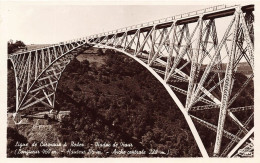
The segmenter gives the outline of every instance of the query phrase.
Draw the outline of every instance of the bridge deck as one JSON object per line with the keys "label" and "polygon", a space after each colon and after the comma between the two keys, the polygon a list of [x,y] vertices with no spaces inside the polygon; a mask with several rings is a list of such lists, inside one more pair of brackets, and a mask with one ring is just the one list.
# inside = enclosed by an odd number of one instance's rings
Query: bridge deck
{"label": "bridge deck", "polygon": [[[62,44],[71,42],[75,42],[76,40],[91,39],[95,39],[99,37],[102,39],[103,38],[107,36],[110,38],[115,34],[119,37],[123,35],[125,33],[127,33],[127,35],[131,35],[135,33],[139,28],[141,32],[145,32],[151,30],[151,28],[155,25],[156,25],[156,29],[160,29],[170,27],[174,20],[178,25],[179,25],[187,23],[193,23],[198,21],[199,17],[199,16],[203,14],[203,20],[219,18],[229,16],[234,14],[235,10],[235,8],[239,5],[231,5],[233,6],[225,5],[218,5],[220,6],[215,6],[204,9],[191,12],[182,14],[153,21],[135,25],[128,27],[126,27],[111,31],[93,35],[77,39],[66,41]],[[243,12],[254,11],[254,5],[245,5],[241,7],[241,8]],[[11,55],[24,53],[33,51],[38,50],[36,49],[31,49],[33,50],[24,51],[20,53],[16,53],[10,54],[7,56]],[[54,45],[47,46],[42,48],[37,48],[42,49],[58,45],[60,44],[54,44]]]}
{"label": "bridge deck", "polygon": [[[205,20],[219,18],[229,16],[234,14],[236,5],[232,6],[222,5],[220,6],[216,6],[201,10],[191,12],[179,15],[166,18],[149,22],[132,26],[119,29],[112,31],[94,35],[90,36],[90,38],[94,38],[102,36],[108,36],[112,37],[116,32],[119,37],[123,35],[126,31],[130,35],[135,33],[137,29],[140,29],[142,33],[143,32],[149,31],[154,25],[156,25],[156,29],[160,29],[170,27],[174,20],[178,25],[179,25],[187,23],[193,23],[198,21],[199,17],[199,16],[203,14],[203,19]],[[243,12],[254,11],[254,5],[246,5],[241,8]]]}

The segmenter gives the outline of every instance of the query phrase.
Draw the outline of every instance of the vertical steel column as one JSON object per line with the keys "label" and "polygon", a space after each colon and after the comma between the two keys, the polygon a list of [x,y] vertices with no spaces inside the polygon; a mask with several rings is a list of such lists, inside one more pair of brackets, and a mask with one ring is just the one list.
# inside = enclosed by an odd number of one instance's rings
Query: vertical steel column
{"label": "vertical steel column", "polygon": [[239,23],[239,18],[240,12],[237,8],[236,10],[235,15],[235,21],[233,33],[233,38],[232,42],[231,53],[229,56],[229,61],[227,65],[224,81],[223,90],[221,101],[221,103],[219,115],[217,132],[215,145],[214,150],[214,156],[218,156],[220,152],[221,145],[224,128],[225,120],[227,112],[228,105],[231,89],[232,91],[232,79],[233,69],[234,59],[236,51],[237,31],[238,31]]}
{"label": "vertical steel column", "polygon": [[244,32],[244,38],[247,44],[247,46],[249,54],[250,62],[252,69],[254,69],[254,46],[251,40],[249,31],[247,26],[246,23],[243,13],[240,8],[240,20],[242,24],[243,34]]}
{"label": "vertical steel column", "polygon": [[173,22],[175,25],[173,29],[172,39],[170,39],[169,50],[169,56],[167,58],[167,63],[165,73],[164,79],[166,82],[166,79],[169,73],[170,68],[172,64],[173,53],[174,49],[175,38],[177,38],[176,41],[177,40],[178,42],[178,37],[177,37],[176,30],[177,27],[176,22]]}
{"label": "vertical steel column", "polygon": [[188,110],[189,110],[190,102],[190,100],[192,96],[194,88],[195,83],[197,79],[196,80],[197,75],[198,59],[200,51],[200,46],[202,38],[203,19],[201,18],[204,16],[200,16],[199,21],[198,19],[199,28],[197,37],[196,48],[194,54],[192,56],[192,61],[191,65],[190,78],[188,86],[187,96],[186,100],[186,104],[185,108]]}

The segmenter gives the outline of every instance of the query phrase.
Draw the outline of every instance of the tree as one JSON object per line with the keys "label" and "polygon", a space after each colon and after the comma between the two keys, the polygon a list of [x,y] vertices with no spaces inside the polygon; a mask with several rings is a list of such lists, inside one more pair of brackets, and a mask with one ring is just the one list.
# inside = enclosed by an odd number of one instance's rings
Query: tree
{"label": "tree", "polygon": [[104,55],[104,53],[102,49],[100,47],[97,51],[98,55]]}
{"label": "tree", "polygon": [[27,46],[22,42],[23,41],[18,40],[14,43],[13,44],[13,40],[9,40],[8,43],[8,54],[16,52],[18,50],[20,49],[18,48],[22,48]]}

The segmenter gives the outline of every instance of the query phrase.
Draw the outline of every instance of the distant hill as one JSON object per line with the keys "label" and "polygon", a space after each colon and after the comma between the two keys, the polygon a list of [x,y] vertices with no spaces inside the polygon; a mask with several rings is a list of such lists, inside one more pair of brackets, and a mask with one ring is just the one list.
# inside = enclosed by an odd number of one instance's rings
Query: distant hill
{"label": "distant hill", "polygon": [[25,51],[29,51],[35,49],[43,48],[44,47],[52,45],[50,44],[30,44],[28,45],[27,45],[24,47],[18,49],[13,53],[19,53]]}
{"label": "distant hill", "polygon": [[[249,74],[252,74],[252,69],[248,63],[246,62],[240,62],[242,63],[238,63],[237,68],[237,72],[241,73],[247,76],[247,77],[251,75]],[[221,66],[222,69],[220,70],[226,70],[227,63],[222,63]],[[203,65],[202,64],[201,69],[205,69],[207,66],[208,65]],[[215,69],[217,68],[212,68]]]}
{"label": "distant hill", "polygon": [[26,45],[27,49],[29,50],[41,48],[52,45],[50,44],[29,44],[31,45]]}

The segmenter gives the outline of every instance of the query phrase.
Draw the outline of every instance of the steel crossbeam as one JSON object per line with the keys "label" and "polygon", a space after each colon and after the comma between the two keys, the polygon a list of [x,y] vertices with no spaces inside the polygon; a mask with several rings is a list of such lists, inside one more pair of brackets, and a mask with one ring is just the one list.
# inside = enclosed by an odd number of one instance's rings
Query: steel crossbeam
{"label": "steel crossbeam", "polygon": [[[226,156],[230,149],[231,149],[235,142],[235,140],[232,140],[226,147],[223,151],[221,155],[221,157],[222,157]],[[251,114],[250,116],[243,125],[246,127],[247,127],[250,122],[253,118],[253,115],[255,114]],[[238,137],[242,134],[242,130],[241,129],[237,132],[236,136],[238,136]]]}
{"label": "steel crossbeam", "polygon": [[[217,131],[217,126],[214,125],[201,119],[191,115],[191,117],[199,123],[211,130],[215,131],[216,133]],[[224,136],[232,140],[233,139],[238,142],[241,140],[240,138],[233,134],[229,132],[224,130],[223,132]]]}

